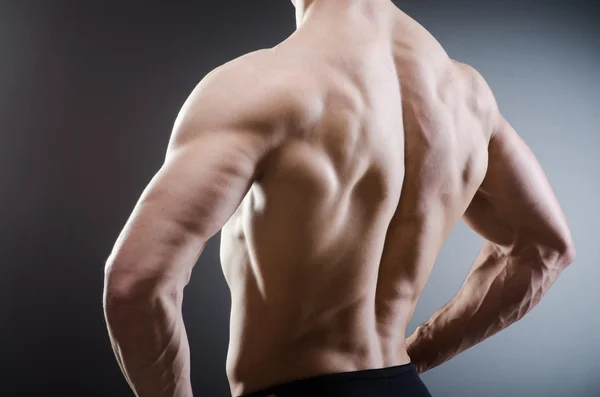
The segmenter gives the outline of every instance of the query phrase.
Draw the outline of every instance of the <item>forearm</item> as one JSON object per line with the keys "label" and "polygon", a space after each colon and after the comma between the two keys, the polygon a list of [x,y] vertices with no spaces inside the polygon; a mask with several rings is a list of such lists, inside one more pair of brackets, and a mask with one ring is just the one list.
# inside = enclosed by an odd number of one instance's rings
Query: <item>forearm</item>
{"label": "forearm", "polygon": [[535,306],[555,281],[562,269],[566,266],[564,258],[558,254],[550,254],[542,258],[537,250],[524,250],[516,254],[506,252],[491,243],[486,243],[480,252],[476,262],[461,289],[452,301],[440,309],[424,324],[418,327],[414,334],[407,339],[407,345],[410,357],[421,373],[442,364],[467,349],[486,339],[519,320]]}
{"label": "forearm", "polygon": [[106,300],[105,305],[105,313],[110,337],[117,360],[128,382],[138,397],[192,397],[190,378],[190,359],[189,346],[181,312],[181,299],[165,294],[146,299],[124,300]]}

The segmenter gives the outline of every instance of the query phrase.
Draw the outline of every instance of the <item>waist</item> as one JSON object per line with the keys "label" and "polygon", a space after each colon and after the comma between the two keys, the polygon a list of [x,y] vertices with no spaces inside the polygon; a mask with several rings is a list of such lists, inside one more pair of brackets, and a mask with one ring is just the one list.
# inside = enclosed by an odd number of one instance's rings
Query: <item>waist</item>
{"label": "waist", "polygon": [[246,294],[242,299],[234,294],[232,301],[232,315],[230,319],[230,337],[227,361],[227,373],[232,391],[236,396],[252,390],[259,390],[276,384],[319,375],[387,367],[409,363],[410,359],[406,350],[405,333],[411,311],[408,302],[396,302],[396,310],[376,310],[373,300],[366,297],[327,300],[327,295],[321,294],[321,302],[309,306],[305,304],[288,302],[275,299],[267,304]]}
{"label": "waist", "polygon": [[360,371],[367,371],[374,368],[383,368],[409,364],[410,360],[403,340],[398,342],[384,341],[370,333],[361,339],[355,337],[349,339],[347,335],[340,335],[339,343],[331,343],[328,337],[316,338],[297,342],[296,344],[283,347],[265,346],[261,349],[256,345],[252,345],[251,340],[243,341],[252,347],[230,345],[227,361],[227,373],[231,389],[234,395],[240,395],[298,380],[327,375]]}

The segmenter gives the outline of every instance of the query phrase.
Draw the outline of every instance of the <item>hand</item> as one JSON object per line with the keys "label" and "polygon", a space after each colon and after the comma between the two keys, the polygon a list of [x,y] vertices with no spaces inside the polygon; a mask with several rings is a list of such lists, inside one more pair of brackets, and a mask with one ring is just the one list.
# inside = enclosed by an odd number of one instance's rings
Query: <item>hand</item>
{"label": "hand", "polygon": [[411,361],[416,367],[417,373],[421,374],[425,372],[425,368],[423,368],[422,364],[419,359],[416,350],[416,346],[418,334],[418,327],[412,334],[405,339],[406,350],[409,357]]}

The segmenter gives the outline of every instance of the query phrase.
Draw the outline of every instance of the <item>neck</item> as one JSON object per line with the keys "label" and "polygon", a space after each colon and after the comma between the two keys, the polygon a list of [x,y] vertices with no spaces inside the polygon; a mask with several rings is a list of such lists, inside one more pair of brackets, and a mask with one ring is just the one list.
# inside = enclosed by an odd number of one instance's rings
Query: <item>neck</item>
{"label": "neck", "polygon": [[392,2],[389,0],[296,0],[296,22],[298,28],[308,20],[319,16],[326,15],[334,17],[338,15],[343,11],[356,7],[366,11],[371,11],[384,5],[388,5]]}

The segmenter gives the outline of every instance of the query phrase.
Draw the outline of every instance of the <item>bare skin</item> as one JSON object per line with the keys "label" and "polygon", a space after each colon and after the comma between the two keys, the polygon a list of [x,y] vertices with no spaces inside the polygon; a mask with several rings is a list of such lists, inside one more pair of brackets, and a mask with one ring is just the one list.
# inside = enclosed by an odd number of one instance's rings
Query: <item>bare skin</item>
{"label": "bare skin", "polygon": [[[318,0],[296,3],[299,30],[277,47],[252,53],[228,63],[207,76],[191,94],[175,125],[164,166],[146,189],[118,241],[106,266],[105,311],[117,358],[129,382],[140,396],[192,396],[189,381],[189,349],[181,315],[183,289],[206,242],[221,229],[221,261],[232,299],[227,372],[233,396],[289,381],[323,374],[393,366],[414,362],[420,373],[433,368],[522,318],[540,299],[575,255],[567,222],[535,157],[500,113],[490,88],[473,68],[451,60],[437,41],[422,27],[387,0]],[[443,242],[461,218],[487,240],[461,290],[453,300],[407,338],[406,330]]]}

